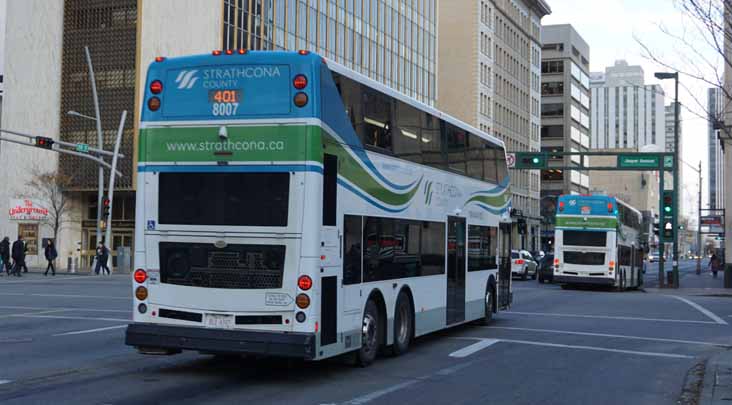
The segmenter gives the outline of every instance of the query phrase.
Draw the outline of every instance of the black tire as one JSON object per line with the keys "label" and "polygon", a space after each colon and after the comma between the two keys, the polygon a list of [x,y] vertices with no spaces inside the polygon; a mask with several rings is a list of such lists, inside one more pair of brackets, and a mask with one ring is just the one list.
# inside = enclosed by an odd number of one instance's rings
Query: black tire
{"label": "black tire", "polygon": [[379,312],[377,306],[374,301],[370,299],[366,304],[363,317],[362,326],[362,343],[361,347],[357,353],[357,362],[359,366],[364,367],[369,366],[375,359],[378,353],[380,340],[379,337],[380,333],[379,329],[380,325]]}
{"label": "black tire", "polygon": [[495,288],[489,285],[486,291],[485,302],[485,316],[477,321],[481,325],[486,326],[492,323],[495,306],[496,298]]}
{"label": "black tire", "polygon": [[521,276],[521,280],[524,281],[526,281],[528,277],[528,269],[529,268],[525,267],[523,272]]}
{"label": "black tire", "polygon": [[407,294],[403,292],[401,292],[398,297],[395,307],[393,344],[391,352],[395,357],[405,353],[409,350],[410,345],[413,334],[414,314],[410,300]]}

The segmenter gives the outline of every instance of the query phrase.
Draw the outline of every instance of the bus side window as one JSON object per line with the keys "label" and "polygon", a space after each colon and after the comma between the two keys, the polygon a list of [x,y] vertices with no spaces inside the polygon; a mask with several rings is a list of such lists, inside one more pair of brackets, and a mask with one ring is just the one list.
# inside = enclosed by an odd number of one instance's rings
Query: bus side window
{"label": "bus side window", "polygon": [[346,215],[344,218],[344,242],[343,247],[344,251],[343,274],[343,285],[357,284],[361,282],[362,262],[362,238],[363,228],[362,217],[358,216]]}
{"label": "bus side window", "polygon": [[337,197],[337,169],[338,161],[337,157],[333,155],[325,154],[323,161],[324,162],[323,175],[322,222],[323,226],[336,226]]}

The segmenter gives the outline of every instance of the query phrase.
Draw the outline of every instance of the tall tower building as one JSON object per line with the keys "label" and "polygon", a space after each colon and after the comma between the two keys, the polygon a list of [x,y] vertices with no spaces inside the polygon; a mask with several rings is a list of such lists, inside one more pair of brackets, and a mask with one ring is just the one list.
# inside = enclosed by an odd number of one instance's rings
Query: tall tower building
{"label": "tall tower building", "polygon": [[[536,151],[540,150],[541,38],[541,18],[552,11],[544,0],[452,0],[439,2],[438,95],[437,105],[439,109],[503,140],[508,151]],[[540,248],[539,172],[515,171],[511,173],[512,205],[526,216],[529,230],[526,235],[516,235],[513,245],[534,251]]]}
{"label": "tall tower building", "polygon": [[708,88],[707,110],[709,115],[708,120],[708,188],[707,186],[709,208],[714,209],[720,209],[724,208],[725,175],[723,162],[724,156],[720,137],[719,130],[715,128],[715,123],[723,119],[724,106],[723,103],[725,99],[721,88]]}

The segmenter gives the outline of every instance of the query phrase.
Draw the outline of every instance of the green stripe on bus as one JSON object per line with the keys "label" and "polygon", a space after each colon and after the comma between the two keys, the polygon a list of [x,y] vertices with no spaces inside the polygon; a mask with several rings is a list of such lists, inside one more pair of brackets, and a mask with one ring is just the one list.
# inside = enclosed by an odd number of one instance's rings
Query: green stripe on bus
{"label": "green stripe on bus", "polygon": [[148,128],[140,130],[139,161],[144,163],[161,162],[198,162],[243,161],[263,162],[276,161],[313,161],[322,162],[321,129],[316,126],[227,126],[227,138],[222,140],[219,136],[219,127]]}
{"label": "green stripe on bus", "polygon": [[617,219],[615,218],[594,217],[572,216],[556,216],[556,227],[577,228],[587,228],[610,229],[617,229]]}

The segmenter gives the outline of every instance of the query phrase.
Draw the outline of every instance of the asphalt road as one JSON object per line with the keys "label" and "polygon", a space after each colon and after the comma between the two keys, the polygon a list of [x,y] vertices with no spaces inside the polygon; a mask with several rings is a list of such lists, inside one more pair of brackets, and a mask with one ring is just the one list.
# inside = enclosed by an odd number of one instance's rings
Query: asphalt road
{"label": "asphalt road", "polygon": [[340,359],[317,363],[268,359],[218,358],[191,353],[168,357],[142,356],[123,344],[124,328],[130,316],[131,292],[129,276],[95,277],[34,275],[20,279],[0,278],[0,404],[66,403],[83,404],[161,403],[336,404],[615,404],[619,403],[668,404],[676,402],[690,370],[711,355],[731,347],[732,298],[684,296],[681,290],[662,294],[592,290],[563,290],[554,285],[541,285],[534,281],[515,281],[515,306],[508,312],[500,313],[490,327],[468,325],[419,339],[405,356],[380,358],[370,368],[356,368]]}

